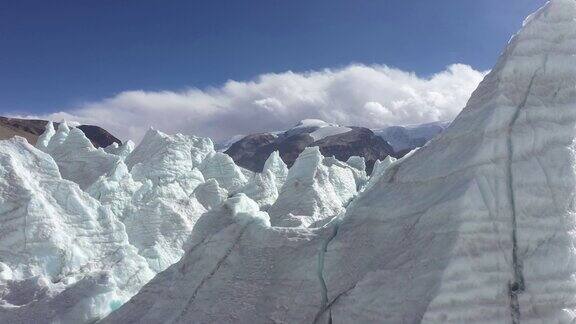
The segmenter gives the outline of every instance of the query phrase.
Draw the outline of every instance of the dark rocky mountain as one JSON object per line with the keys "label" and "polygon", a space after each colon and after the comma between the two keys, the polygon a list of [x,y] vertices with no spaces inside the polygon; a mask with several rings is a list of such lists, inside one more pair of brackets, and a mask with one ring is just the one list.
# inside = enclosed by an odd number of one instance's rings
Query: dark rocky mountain
{"label": "dark rocky mountain", "polygon": [[[31,144],[35,144],[39,136],[44,132],[47,121],[45,120],[24,119],[0,117],[0,139],[7,139],[17,135],[26,138]],[[110,145],[115,142],[121,144],[120,140],[101,127],[90,125],[81,125],[77,127],[82,130],[91,141],[95,147],[105,147]],[[55,127],[59,124],[55,123]]]}
{"label": "dark rocky mountain", "polygon": [[106,130],[100,127],[92,125],[81,125],[77,127],[84,132],[87,138],[91,140],[95,147],[106,147],[114,143],[122,144],[121,141]]}
{"label": "dark rocky mountain", "polygon": [[376,160],[382,160],[390,155],[395,156],[393,148],[384,140],[380,137],[376,135],[369,129],[361,127],[350,127],[352,130],[346,133],[327,137],[321,140],[315,142],[310,146],[318,146],[324,156],[333,156],[342,161],[346,161],[351,156],[359,156],[364,157],[366,161],[367,171],[371,172],[373,166]]}
{"label": "dark rocky mountain", "polygon": [[394,155],[394,151],[388,143],[369,129],[361,127],[347,127],[348,131],[315,139],[312,134],[321,127],[296,127],[279,134],[263,133],[249,135],[234,143],[225,152],[240,166],[256,172],[261,172],[267,158],[274,151],[279,151],[281,157],[288,166],[292,165],[300,153],[307,147],[318,146],[324,156],[333,156],[342,161],[346,161],[350,156],[362,156],[366,159],[367,172],[371,171],[376,160],[385,158],[389,155]]}

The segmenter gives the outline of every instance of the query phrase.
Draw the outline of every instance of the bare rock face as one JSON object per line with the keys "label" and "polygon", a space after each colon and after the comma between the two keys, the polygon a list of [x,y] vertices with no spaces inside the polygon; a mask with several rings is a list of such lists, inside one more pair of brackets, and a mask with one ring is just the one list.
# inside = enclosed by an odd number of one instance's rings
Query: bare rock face
{"label": "bare rock face", "polygon": [[246,136],[241,140],[233,144],[225,153],[232,157],[236,164],[253,171],[262,171],[265,161],[273,151],[271,147],[277,139],[277,136],[269,133],[260,133]]}
{"label": "bare rock face", "polygon": [[104,129],[100,127],[92,125],[80,125],[78,127],[94,145],[96,148],[101,147],[106,147],[113,144],[113,143],[122,144],[120,140]]}
{"label": "bare rock face", "polygon": [[[34,145],[38,139],[39,136],[45,132],[48,121],[44,120],[23,119],[0,117],[0,139],[8,139],[14,136],[20,136],[26,138],[30,144]],[[101,127],[90,125],[81,125],[76,128],[81,129],[86,136],[96,148],[102,147],[106,147],[114,143],[122,144],[120,140]],[[55,123],[56,128],[59,123]]]}
{"label": "bare rock face", "polygon": [[336,157],[339,161],[347,161],[350,157],[355,156],[364,157],[367,170],[370,174],[376,160],[382,160],[391,155],[395,155],[391,146],[381,138],[377,136],[369,129],[361,127],[351,127],[351,131],[345,133],[327,137],[314,143],[310,146],[318,146],[322,154],[327,157],[332,156]]}
{"label": "bare rock face", "polygon": [[[272,152],[278,151],[283,161],[290,167],[306,147],[319,147],[321,153],[327,157],[333,156],[342,161],[346,161],[352,156],[365,157],[367,172],[371,171],[376,160],[382,160],[390,155],[394,155],[394,150],[387,142],[367,128],[359,127],[321,126],[295,127],[279,134],[264,133],[249,135],[232,145],[225,153],[231,156],[237,164],[255,172],[262,172],[265,162]],[[323,134],[320,133],[327,128],[331,128]],[[341,132],[337,129],[346,129]]]}

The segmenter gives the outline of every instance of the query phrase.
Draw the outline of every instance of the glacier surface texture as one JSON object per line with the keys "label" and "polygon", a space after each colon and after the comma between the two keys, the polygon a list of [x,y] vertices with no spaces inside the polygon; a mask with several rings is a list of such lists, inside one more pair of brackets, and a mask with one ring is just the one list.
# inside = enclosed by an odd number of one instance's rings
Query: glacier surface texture
{"label": "glacier surface texture", "polygon": [[[211,139],[178,134],[170,135],[151,129],[137,146],[133,142],[96,149],[80,129],[62,123],[56,128],[50,123],[34,147],[21,137],[0,141],[0,323],[493,323],[576,323],[576,0],[553,0],[525,20],[522,29],[512,38],[493,69],[475,91],[460,115],[436,138],[398,160],[390,157],[376,161],[370,174],[363,158],[352,155],[346,162],[321,154],[319,147],[306,147],[289,169],[277,152],[272,152],[259,173],[238,166],[231,157],[215,149]],[[399,148],[414,146],[413,138],[426,137],[447,125],[439,124],[415,132],[408,129],[380,134],[394,138]],[[312,135],[318,138],[347,133],[349,129],[328,125]]]}

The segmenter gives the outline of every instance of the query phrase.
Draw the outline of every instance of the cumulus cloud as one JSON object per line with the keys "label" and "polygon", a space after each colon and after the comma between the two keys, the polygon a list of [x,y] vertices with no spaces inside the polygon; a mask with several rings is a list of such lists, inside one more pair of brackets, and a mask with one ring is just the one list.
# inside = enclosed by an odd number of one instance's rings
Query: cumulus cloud
{"label": "cumulus cloud", "polygon": [[290,72],[261,75],[254,80],[245,82],[229,81],[220,87],[203,89],[194,88],[183,91],[125,91],[115,96],[42,117],[58,121],[63,119],[102,126],[123,139],[133,139],[138,141],[149,127],[172,133],[178,132],[211,137],[220,140],[239,134],[285,129],[306,118],[315,118],[344,125],[379,128],[391,125],[410,124],[453,119],[460,111],[485,74],[475,70],[468,65],[456,64],[428,78],[420,78],[416,74],[380,65],[369,66],[355,64],[339,69],[331,69],[301,73]]}

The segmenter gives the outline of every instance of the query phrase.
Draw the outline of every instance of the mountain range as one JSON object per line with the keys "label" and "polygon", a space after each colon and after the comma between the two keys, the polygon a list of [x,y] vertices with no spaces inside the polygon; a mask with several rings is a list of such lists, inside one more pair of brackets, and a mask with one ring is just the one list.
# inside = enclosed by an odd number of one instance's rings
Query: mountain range
{"label": "mountain range", "polygon": [[378,130],[371,130],[367,128],[354,126],[341,126],[314,119],[303,120],[293,127],[286,130],[280,131],[253,134],[245,136],[236,136],[215,146],[232,157],[237,164],[254,172],[261,172],[267,157],[274,151],[278,151],[281,157],[288,166],[292,166],[297,157],[307,147],[318,147],[324,156],[333,156],[344,162],[353,156],[359,156],[365,159],[367,170],[371,173],[374,163],[378,160],[382,160],[389,156],[400,158],[415,149],[423,146],[431,139],[443,131],[449,123],[445,122],[438,122],[419,125],[399,126],[393,126]]}
{"label": "mountain range", "polygon": [[[16,135],[26,138],[30,144],[35,144],[38,138],[45,130],[48,121],[44,120],[12,118],[4,117],[0,116],[0,139],[8,139]],[[101,127],[90,125],[79,125],[78,128],[82,130],[94,145],[96,147],[106,147],[113,144],[113,143],[122,144],[120,140]]]}
{"label": "mountain range", "polygon": [[[344,162],[353,156],[359,156],[365,159],[367,171],[371,173],[374,163],[378,160],[382,160],[389,156],[399,158],[411,151],[424,145],[431,139],[443,131],[450,124],[446,122],[436,122],[419,125],[393,126],[377,130],[354,126],[346,127],[309,118],[286,130],[263,133],[256,133],[244,136],[236,136],[228,140],[215,144],[215,148],[231,156],[236,164],[254,172],[261,172],[268,155],[277,150],[283,160],[290,167],[304,148],[318,146],[322,154],[326,156],[333,156]],[[39,137],[45,130],[48,121],[44,120],[0,117],[0,139],[8,139],[14,136],[20,136],[26,138],[28,142],[34,145]],[[120,140],[101,127],[90,125],[77,125],[96,148],[100,147],[104,148],[114,144],[123,144]],[[57,127],[59,123],[53,123]]]}

